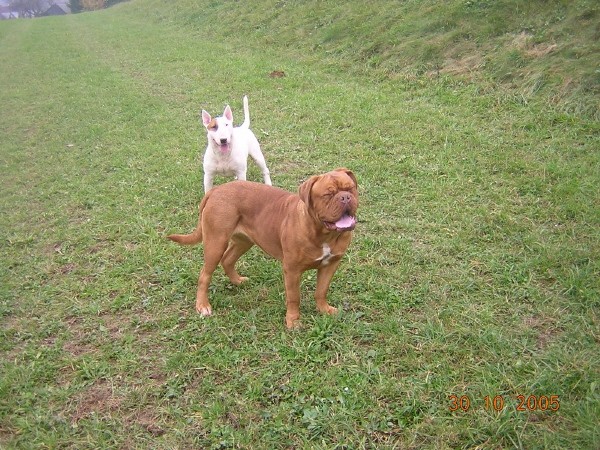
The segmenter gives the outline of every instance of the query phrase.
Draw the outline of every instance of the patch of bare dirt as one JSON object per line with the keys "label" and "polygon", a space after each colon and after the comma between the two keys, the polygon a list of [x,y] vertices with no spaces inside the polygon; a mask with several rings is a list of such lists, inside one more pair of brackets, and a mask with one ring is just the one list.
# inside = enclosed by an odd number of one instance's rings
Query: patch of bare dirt
{"label": "patch of bare dirt", "polygon": [[[80,421],[95,415],[102,417],[113,414],[119,414],[125,412],[126,408],[124,397],[117,394],[114,389],[112,384],[102,379],[80,394],[73,402],[76,404],[75,409],[70,418],[72,424],[76,424]],[[139,427],[153,436],[161,436],[166,432],[164,427],[161,423],[160,417],[152,410],[144,409],[127,413],[122,416],[124,425],[128,428]]]}
{"label": "patch of bare dirt", "polygon": [[141,411],[134,414],[133,416],[129,418],[129,421],[136,424],[152,435],[155,436],[160,436],[164,434],[165,430],[160,426],[158,418],[155,415],[148,411]]}
{"label": "patch of bare dirt", "polygon": [[63,350],[73,356],[79,356],[91,353],[95,351],[95,347],[91,345],[87,344],[83,344],[78,341],[68,341],[63,346]]}
{"label": "patch of bare dirt", "polygon": [[111,413],[117,411],[120,407],[123,399],[113,393],[113,387],[103,380],[91,386],[76,399],[76,407],[74,412],[71,417],[71,422],[75,424],[81,420],[95,414],[103,416]]}
{"label": "patch of bare dirt", "polygon": [[554,325],[551,319],[538,316],[529,316],[524,318],[523,323],[528,328],[534,329],[538,334],[536,344],[536,348],[539,350],[544,350],[554,339],[561,331],[561,330]]}

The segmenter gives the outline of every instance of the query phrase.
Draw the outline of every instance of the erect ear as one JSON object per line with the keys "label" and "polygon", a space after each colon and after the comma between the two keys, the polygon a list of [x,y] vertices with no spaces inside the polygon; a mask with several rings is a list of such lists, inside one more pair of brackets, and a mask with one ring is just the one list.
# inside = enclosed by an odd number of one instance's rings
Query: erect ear
{"label": "erect ear", "polygon": [[356,188],[358,188],[357,181],[356,177],[351,170],[344,168],[339,168],[334,170],[334,171],[338,171],[346,173],[353,181],[355,185]]}
{"label": "erect ear", "polygon": [[202,118],[202,121],[204,126],[207,127],[209,123],[210,123],[212,119],[209,113],[204,110],[203,109],[201,114]]}
{"label": "erect ear", "polygon": [[311,206],[310,196],[312,188],[315,183],[321,177],[318,175],[314,175],[307,180],[299,186],[299,196],[302,201],[309,207]]}
{"label": "erect ear", "polygon": [[229,105],[228,104],[225,108],[223,115],[227,120],[232,121],[233,121],[233,115],[231,109]]}

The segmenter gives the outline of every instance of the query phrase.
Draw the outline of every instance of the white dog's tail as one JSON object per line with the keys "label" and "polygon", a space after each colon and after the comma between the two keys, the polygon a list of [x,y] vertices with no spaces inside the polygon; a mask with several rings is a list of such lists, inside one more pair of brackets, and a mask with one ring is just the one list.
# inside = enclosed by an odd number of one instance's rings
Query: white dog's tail
{"label": "white dog's tail", "polygon": [[246,95],[244,95],[243,100],[244,120],[244,121],[240,127],[241,128],[249,129],[250,125],[250,119],[249,110],[248,99]]}

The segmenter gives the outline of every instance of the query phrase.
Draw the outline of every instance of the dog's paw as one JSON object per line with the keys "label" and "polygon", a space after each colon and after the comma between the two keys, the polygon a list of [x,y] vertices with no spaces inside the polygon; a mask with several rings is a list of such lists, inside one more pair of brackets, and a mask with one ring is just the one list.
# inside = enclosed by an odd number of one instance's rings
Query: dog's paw
{"label": "dog's paw", "polygon": [[286,316],[286,326],[288,330],[293,330],[301,328],[302,325],[299,316],[294,317],[290,317]]}
{"label": "dog's paw", "polygon": [[321,313],[330,315],[334,315],[338,313],[339,312],[338,309],[328,304],[321,308],[318,308]]}
{"label": "dog's paw", "polygon": [[196,311],[204,317],[212,315],[212,309],[210,305],[196,305]]}
{"label": "dog's paw", "polygon": [[249,277],[239,276],[237,278],[229,280],[235,285],[238,286],[243,283],[249,280]]}

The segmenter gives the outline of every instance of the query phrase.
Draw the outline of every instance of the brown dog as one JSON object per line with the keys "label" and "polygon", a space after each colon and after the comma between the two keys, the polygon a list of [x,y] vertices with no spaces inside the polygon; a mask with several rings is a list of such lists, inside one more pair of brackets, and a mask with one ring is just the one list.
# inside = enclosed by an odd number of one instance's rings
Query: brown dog
{"label": "brown dog", "polygon": [[255,244],[283,264],[287,308],[286,321],[287,328],[293,328],[299,318],[300,284],[302,273],[309,269],[317,269],[317,283],[315,295],[317,309],[322,313],[335,314],[338,310],[327,303],[326,296],[331,280],[351,240],[358,203],[357,183],[354,174],[346,169],[338,169],[321,175],[315,175],[301,185],[297,195],[267,185],[244,181],[235,181],[221,185],[207,192],[200,205],[200,214],[197,227],[190,235],[168,235],[172,241],[189,245],[204,241],[204,265],[199,277],[196,304],[196,311],[205,316],[211,315],[212,311],[208,296],[208,289],[213,272],[220,262],[232,283],[238,285],[248,279],[239,275],[234,267],[237,260]]}

